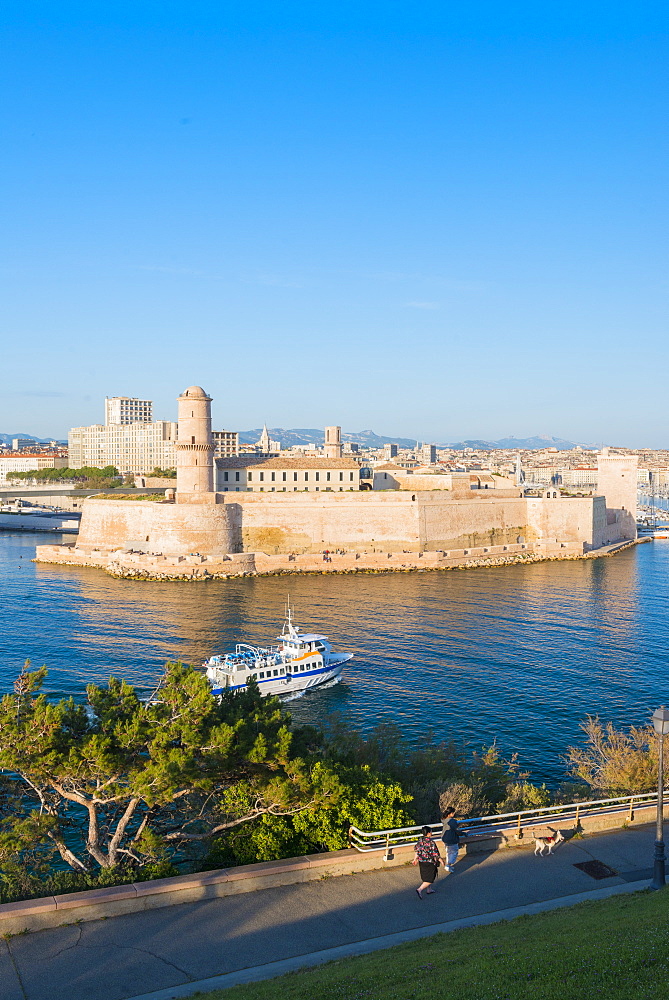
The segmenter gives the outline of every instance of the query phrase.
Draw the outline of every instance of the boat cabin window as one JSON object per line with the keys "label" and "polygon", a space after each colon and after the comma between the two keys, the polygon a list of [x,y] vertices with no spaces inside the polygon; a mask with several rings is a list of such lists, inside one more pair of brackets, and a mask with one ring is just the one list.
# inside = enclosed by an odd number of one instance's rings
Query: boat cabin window
{"label": "boat cabin window", "polygon": [[278,671],[276,668],[273,672],[274,677],[275,676],[278,676]]}

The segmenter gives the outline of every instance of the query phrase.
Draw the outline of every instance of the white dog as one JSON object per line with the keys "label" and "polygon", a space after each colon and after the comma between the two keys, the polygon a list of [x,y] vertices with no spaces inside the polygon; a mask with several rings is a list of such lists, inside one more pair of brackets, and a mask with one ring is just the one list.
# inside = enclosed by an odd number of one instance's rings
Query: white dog
{"label": "white dog", "polygon": [[561,832],[558,830],[553,832],[553,836],[543,837],[535,837],[535,849],[534,854],[543,856],[544,850],[548,849],[547,853],[551,854],[554,847],[565,839]]}

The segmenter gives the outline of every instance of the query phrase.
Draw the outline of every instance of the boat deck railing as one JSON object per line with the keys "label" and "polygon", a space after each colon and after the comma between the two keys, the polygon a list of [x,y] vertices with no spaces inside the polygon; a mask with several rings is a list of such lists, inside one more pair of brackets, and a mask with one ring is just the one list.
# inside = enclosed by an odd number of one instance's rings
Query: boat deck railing
{"label": "boat deck railing", "polygon": [[[657,792],[595,800],[579,801],[527,810],[469,818],[459,821],[460,832],[465,836],[494,836],[514,829],[516,838],[522,840],[525,832],[537,827],[560,824],[578,829],[582,819],[587,816],[619,814],[631,822],[634,818],[634,808],[657,803]],[[440,834],[444,825],[440,822],[409,827],[372,831],[363,831],[354,826],[349,827],[349,846],[363,853],[383,850],[387,852],[396,847],[413,845],[420,835],[423,825],[429,826],[434,834]]]}

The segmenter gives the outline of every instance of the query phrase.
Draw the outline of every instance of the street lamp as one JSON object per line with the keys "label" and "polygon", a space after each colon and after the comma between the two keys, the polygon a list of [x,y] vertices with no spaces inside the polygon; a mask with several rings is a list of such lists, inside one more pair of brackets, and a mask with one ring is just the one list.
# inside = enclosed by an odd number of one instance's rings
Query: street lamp
{"label": "street lamp", "polygon": [[669,711],[665,706],[661,706],[653,714],[652,719],[654,728],[659,740],[658,775],[658,791],[656,825],[656,833],[653,878],[649,888],[659,889],[665,886],[665,847],[663,837],[663,786],[664,782],[663,769],[663,757],[664,737],[669,734]]}

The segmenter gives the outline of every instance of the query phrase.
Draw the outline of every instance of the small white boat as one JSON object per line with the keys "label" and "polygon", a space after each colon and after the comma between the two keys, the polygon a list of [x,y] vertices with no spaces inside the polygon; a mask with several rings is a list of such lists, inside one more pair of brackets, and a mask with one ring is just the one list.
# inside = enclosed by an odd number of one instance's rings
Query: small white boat
{"label": "small white boat", "polygon": [[262,694],[284,696],[319,686],[339,678],[344,665],[354,655],[349,653],[333,653],[331,645],[325,635],[314,633],[302,633],[299,628],[293,625],[291,612],[288,608],[285,623],[277,646],[259,647],[244,643],[237,644],[234,653],[212,656],[205,662],[206,674],[215,695],[225,690],[243,690],[251,678],[255,680]]}

